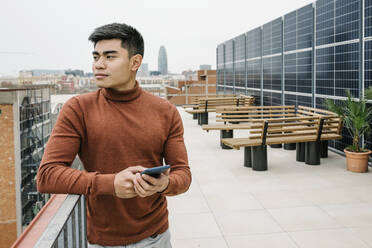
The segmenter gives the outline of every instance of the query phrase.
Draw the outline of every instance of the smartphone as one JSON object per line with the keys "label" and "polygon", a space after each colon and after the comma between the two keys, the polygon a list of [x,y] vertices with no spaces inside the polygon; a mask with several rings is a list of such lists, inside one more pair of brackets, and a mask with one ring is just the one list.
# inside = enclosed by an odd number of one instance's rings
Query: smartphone
{"label": "smartphone", "polygon": [[163,165],[165,166],[160,166],[149,168],[141,172],[141,176],[143,174],[146,174],[156,178],[160,177],[160,174],[170,168],[170,165]]}

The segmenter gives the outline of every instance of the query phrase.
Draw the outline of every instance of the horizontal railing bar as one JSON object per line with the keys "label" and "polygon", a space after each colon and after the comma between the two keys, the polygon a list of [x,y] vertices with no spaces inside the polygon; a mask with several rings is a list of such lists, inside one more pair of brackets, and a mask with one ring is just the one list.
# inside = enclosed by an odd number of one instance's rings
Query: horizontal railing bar
{"label": "horizontal railing bar", "polygon": [[69,218],[76,205],[82,197],[81,195],[75,195],[69,194],[64,201],[57,212],[53,219],[52,219],[42,235],[34,247],[43,248],[48,248],[52,247],[55,242],[58,238]]}

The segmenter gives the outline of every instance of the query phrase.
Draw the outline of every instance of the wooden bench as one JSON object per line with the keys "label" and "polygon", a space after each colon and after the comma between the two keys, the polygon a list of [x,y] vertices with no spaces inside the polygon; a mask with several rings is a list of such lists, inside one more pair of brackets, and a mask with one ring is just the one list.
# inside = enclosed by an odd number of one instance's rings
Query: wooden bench
{"label": "wooden bench", "polygon": [[[234,107],[230,106],[224,107],[219,107],[216,112],[216,122],[224,122],[224,124],[219,124],[203,125],[202,128],[208,132],[210,130],[220,130],[221,134],[220,135],[221,138],[233,138],[233,129],[252,129],[251,124],[262,121],[264,119],[269,119],[281,117],[307,117],[311,116],[320,117],[327,119],[339,121],[338,115],[332,112],[325,110],[302,106],[298,106],[297,109],[292,105],[286,106],[268,106]],[[324,158],[328,156],[328,141],[326,140],[321,142],[321,157]],[[288,150],[296,150],[296,144],[285,143],[284,148]],[[271,148],[281,148],[282,144],[272,144]],[[224,145],[221,141],[221,147],[224,149],[232,149]],[[238,122],[248,122],[245,124],[233,124]],[[263,118],[261,119],[255,119],[258,117]]]}
{"label": "wooden bench", "polygon": [[218,107],[216,111],[216,122],[232,123],[247,122],[252,122],[252,119],[268,119],[282,117],[292,117],[296,116],[295,109],[295,105],[291,105],[287,106],[252,106],[234,107],[230,106],[224,107]]}
{"label": "wooden bench", "polygon": [[[192,105],[184,105],[185,111],[188,113],[193,114],[193,119],[197,119],[197,117],[198,113],[203,112],[204,112],[205,106],[206,101],[210,100],[213,101],[220,101],[222,102],[228,99],[235,99],[239,96],[232,95],[234,96],[230,96],[222,95],[224,96],[210,97],[203,97],[197,98],[194,100]],[[204,107],[203,109],[201,108]]]}
{"label": "wooden bench", "polygon": [[[262,123],[262,120],[270,119],[274,118],[291,117],[296,117],[295,109],[295,105],[289,105],[287,106],[254,106],[236,107],[230,106],[218,107],[216,111],[216,122],[224,122],[224,124],[218,124],[202,125],[202,129],[208,132],[211,130],[220,130],[220,138],[233,138],[233,129],[252,129],[252,123]],[[221,147],[224,149],[231,149],[230,147],[226,146],[221,142]],[[239,124],[242,122],[247,122],[243,124]]]}
{"label": "wooden bench", "polygon": [[188,108],[192,108],[197,107],[200,100],[205,100],[209,98],[215,98],[232,97],[236,97],[239,95],[233,94],[207,94],[209,95],[204,94],[202,95],[194,96],[190,96],[191,98],[190,104],[186,104],[182,106],[184,109]]}
{"label": "wooden bench", "polygon": [[213,98],[203,99],[199,99],[198,106],[193,108],[194,109],[186,109],[187,114],[188,113],[193,114],[194,120],[196,116],[198,119],[198,124],[202,125],[203,124],[208,124],[208,113],[211,112],[216,112],[217,107],[224,106],[250,106],[254,104],[254,97],[240,96],[237,97],[223,97]]}
{"label": "wooden bench", "polygon": [[236,97],[221,97],[211,98],[199,99],[197,103],[197,109],[186,109],[186,112],[193,114],[194,113],[199,113],[207,111],[208,112],[215,112],[217,107],[224,106],[252,106],[254,102],[254,97],[238,96]]}
{"label": "wooden bench", "polygon": [[337,120],[329,118],[325,120],[321,117],[310,116],[308,117],[279,118],[273,119],[261,120],[261,123],[255,123],[251,125],[250,137],[246,138],[227,138],[221,139],[222,143],[235,149],[245,148],[244,157],[244,166],[260,171],[267,170],[267,145],[292,143],[303,144],[305,155],[305,164],[316,165],[320,164],[320,140],[327,140],[342,139],[341,135],[342,123],[340,118]]}

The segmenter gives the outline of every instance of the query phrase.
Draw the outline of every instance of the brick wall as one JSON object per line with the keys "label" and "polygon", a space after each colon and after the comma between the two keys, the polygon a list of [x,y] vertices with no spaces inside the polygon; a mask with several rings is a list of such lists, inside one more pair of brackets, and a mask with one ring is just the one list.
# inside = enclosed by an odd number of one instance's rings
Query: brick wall
{"label": "brick wall", "polygon": [[[177,105],[181,105],[192,102],[195,96],[187,96],[188,101],[186,101],[186,92],[185,85],[187,88],[187,94],[192,94],[200,96],[206,95],[206,84],[213,84],[213,86],[208,86],[208,95],[216,94],[216,70],[199,70],[197,73],[199,79],[194,81],[190,80],[186,80],[178,81],[178,89],[166,87],[166,93],[167,99],[172,103]],[[169,94],[177,94],[177,96],[169,96]]]}
{"label": "brick wall", "polygon": [[14,143],[13,112],[13,106],[6,104],[0,104],[0,108],[1,112],[0,117],[0,185],[0,247],[10,247],[12,243],[16,240],[17,236],[16,209],[15,173]]}
{"label": "brick wall", "polygon": [[171,96],[173,97],[168,97],[168,99],[167,100],[176,105],[184,105],[186,102],[186,96]]}

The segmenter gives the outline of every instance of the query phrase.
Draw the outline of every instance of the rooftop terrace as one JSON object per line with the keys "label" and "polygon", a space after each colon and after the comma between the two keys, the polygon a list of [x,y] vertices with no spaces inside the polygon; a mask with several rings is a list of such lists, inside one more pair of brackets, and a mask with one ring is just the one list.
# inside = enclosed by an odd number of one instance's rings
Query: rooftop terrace
{"label": "rooftop terrace", "polygon": [[[243,166],[243,150],[221,150],[219,143],[220,134],[216,131],[204,132],[194,119],[181,108],[178,108],[184,122],[186,144],[189,156],[189,161],[193,176],[193,181],[189,191],[183,195],[168,197],[172,243],[174,248],[241,248],[249,247],[302,248],[312,247],[323,248],[363,248],[372,247],[372,173],[357,174],[347,171],[344,157],[330,151],[328,158],[321,158],[321,166],[312,166],[296,161],[296,151],[268,148],[268,170],[259,172]],[[53,208],[58,210],[55,218],[51,220],[50,216],[32,225],[37,229],[43,221],[50,224],[42,235],[42,239],[31,237],[38,240],[37,247],[51,247],[50,242],[54,236],[59,235],[59,248],[65,242],[73,245],[64,247],[84,247],[84,242],[79,239],[84,231],[84,223],[78,213],[82,211],[83,219],[85,214],[79,206],[81,202],[78,197],[70,196],[61,204],[65,197],[59,196],[44,213],[53,212]],[[27,235],[14,247],[30,247]],[[248,135],[248,131],[238,130],[234,134],[235,138]],[[74,216],[66,228],[62,226],[72,211]],[[214,123],[214,113],[210,113],[209,123]],[[76,228],[76,235],[66,235],[66,231],[71,233]]]}

